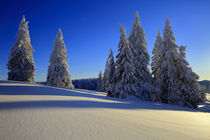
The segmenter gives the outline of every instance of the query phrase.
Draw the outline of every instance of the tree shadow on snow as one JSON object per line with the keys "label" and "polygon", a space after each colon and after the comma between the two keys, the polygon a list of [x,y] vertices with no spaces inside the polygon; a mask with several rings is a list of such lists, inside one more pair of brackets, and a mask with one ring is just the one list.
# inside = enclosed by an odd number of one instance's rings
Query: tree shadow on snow
{"label": "tree shadow on snow", "polygon": [[92,90],[74,89],[62,88],[46,86],[34,86],[26,85],[28,86],[23,85],[13,86],[1,86],[0,84],[0,96],[3,95],[41,95],[58,96],[74,96],[78,97],[78,96],[91,98],[95,98],[99,99],[108,100],[119,101],[123,102],[126,101],[118,98],[114,98],[103,96],[101,96],[107,94],[103,92],[90,91]]}
{"label": "tree shadow on snow", "polygon": [[[94,101],[74,100],[43,100],[39,101],[19,101],[1,102],[0,105],[0,111],[6,110],[21,109],[32,109],[51,108],[61,108],[76,109],[74,108],[83,109],[92,109],[96,108],[111,109],[126,109],[131,110],[129,109],[142,110],[162,110],[181,111],[200,112],[200,110],[198,110],[187,108],[176,106],[169,105],[157,104],[150,102],[144,102],[144,101],[140,103],[134,102],[122,102],[124,103],[118,102],[108,102]],[[206,111],[201,111],[204,112]]]}
{"label": "tree shadow on snow", "polygon": [[[84,108],[88,109],[95,108],[100,108],[121,109],[137,109],[142,110],[140,109],[155,110],[166,110],[179,111],[202,112],[210,112],[210,110],[206,109],[193,109],[185,107],[178,106],[159,103],[152,102],[148,102],[137,99],[122,99],[116,98],[106,97],[103,92],[89,91],[91,90],[73,89],[52,87],[41,85],[20,85],[15,85],[10,84],[12,85],[0,85],[0,96],[3,95],[38,95],[61,96],[69,96],[93,98],[97,99],[101,99],[104,101],[100,101],[78,100],[52,100],[30,101],[18,101],[0,102],[0,111],[3,110],[13,109],[40,108],[67,108],[71,109],[76,108]],[[208,105],[204,104],[204,107]]]}

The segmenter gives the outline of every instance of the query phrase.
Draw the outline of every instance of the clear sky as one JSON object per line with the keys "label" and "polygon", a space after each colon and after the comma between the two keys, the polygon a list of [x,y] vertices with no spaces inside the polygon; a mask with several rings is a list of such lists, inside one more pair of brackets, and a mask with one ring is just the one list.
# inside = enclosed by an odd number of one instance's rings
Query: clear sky
{"label": "clear sky", "polygon": [[64,1],[60,0],[56,1],[51,0],[49,1],[45,0],[41,1],[37,0],[28,0],[24,1],[18,0],[1,0],[0,5],[0,79],[7,79],[7,70],[6,66],[11,47],[15,43],[17,30],[23,14],[29,22],[29,28],[31,40],[31,43],[35,51],[33,55],[36,67],[36,72],[35,81],[42,81],[46,79],[47,71],[49,63],[49,59],[52,49],[52,45],[59,27],[61,28],[63,33],[64,39],[67,49],[67,53],[69,60],[70,73],[73,79],[95,77],[98,75],[99,70],[104,70],[105,62],[108,56],[109,48],[113,49],[115,56],[117,53],[117,48],[120,35],[119,30],[119,24],[123,24],[126,28],[127,35],[129,35],[135,12],[139,11],[141,22],[146,34],[146,39],[150,55],[153,48],[158,29],[163,30],[166,16],[168,16],[173,27],[176,40],[178,45],[187,45],[187,58],[193,70],[200,76],[200,80],[210,80],[210,0],[126,0],[99,0],[95,1],[87,0],[68,0]]}

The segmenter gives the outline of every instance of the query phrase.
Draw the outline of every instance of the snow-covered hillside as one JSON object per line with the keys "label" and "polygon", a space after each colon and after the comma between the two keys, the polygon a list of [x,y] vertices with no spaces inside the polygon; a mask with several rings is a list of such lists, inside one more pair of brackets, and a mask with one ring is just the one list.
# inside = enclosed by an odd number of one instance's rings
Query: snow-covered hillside
{"label": "snow-covered hillside", "polygon": [[127,139],[131,140],[135,139],[148,140],[167,140],[171,139],[178,140],[210,140],[210,108],[209,110],[210,101],[200,106],[200,108],[196,110],[188,108],[157,103],[141,101],[141,100],[129,97],[128,99],[119,99],[108,97],[106,97],[105,93],[86,90],[72,89],[58,88],[35,84],[31,84],[20,82],[0,81],[0,140],[23,140],[27,139],[34,140],[60,139],[65,140],[97,140],[101,139],[108,140],[120,140]]}

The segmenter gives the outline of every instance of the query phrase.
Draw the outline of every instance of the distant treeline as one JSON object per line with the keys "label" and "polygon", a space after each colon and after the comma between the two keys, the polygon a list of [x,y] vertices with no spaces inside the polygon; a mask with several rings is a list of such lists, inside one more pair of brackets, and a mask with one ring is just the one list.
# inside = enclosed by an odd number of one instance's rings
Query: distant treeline
{"label": "distant treeline", "polygon": [[[85,79],[80,79],[72,80],[72,84],[74,85],[74,88],[83,89],[91,89],[89,90],[97,89],[98,83],[98,78],[89,78]],[[41,84],[46,85],[47,84],[46,81],[42,81],[40,82],[36,82],[37,84]]]}
{"label": "distant treeline", "polygon": [[[98,82],[98,78],[89,78],[87,79],[80,79],[72,80],[72,82],[75,88],[86,89],[97,89]],[[201,81],[199,82],[200,86],[204,87],[208,92],[209,94],[210,92],[210,81],[204,80],[205,81]]]}
{"label": "distant treeline", "polygon": [[206,89],[209,94],[210,92],[210,81],[204,80],[205,81],[200,81],[199,84]]}
{"label": "distant treeline", "polygon": [[88,79],[82,79],[72,80],[72,82],[75,88],[84,89],[96,89],[97,88],[98,78],[90,78]]}
{"label": "distant treeline", "polygon": [[[98,83],[98,78],[88,78],[86,79],[80,79],[72,80],[72,82],[75,88],[84,89],[97,89]],[[204,88],[208,91],[209,94],[210,92],[210,81],[205,80],[203,81],[199,81],[199,85]],[[42,84],[46,84],[46,82],[37,82],[35,83]]]}

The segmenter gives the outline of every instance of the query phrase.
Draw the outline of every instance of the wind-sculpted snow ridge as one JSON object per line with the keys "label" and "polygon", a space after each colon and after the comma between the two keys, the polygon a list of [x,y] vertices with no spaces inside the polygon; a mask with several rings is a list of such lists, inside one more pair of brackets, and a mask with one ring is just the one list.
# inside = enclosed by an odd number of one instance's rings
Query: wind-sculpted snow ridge
{"label": "wind-sculpted snow ridge", "polygon": [[[209,100],[205,104],[199,105],[199,109],[194,109],[171,105],[144,101],[129,96],[127,99],[123,99],[107,97],[105,92],[97,92],[89,90],[61,88],[23,82],[7,81],[0,81],[0,140],[17,139],[28,139],[32,140],[43,139],[82,140],[84,139],[89,140],[108,140],[123,140],[127,139],[131,140],[135,139],[148,140],[178,140],[209,140],[210,136],[210,119]],[[207,96],[208,100],[210,96]]]}

